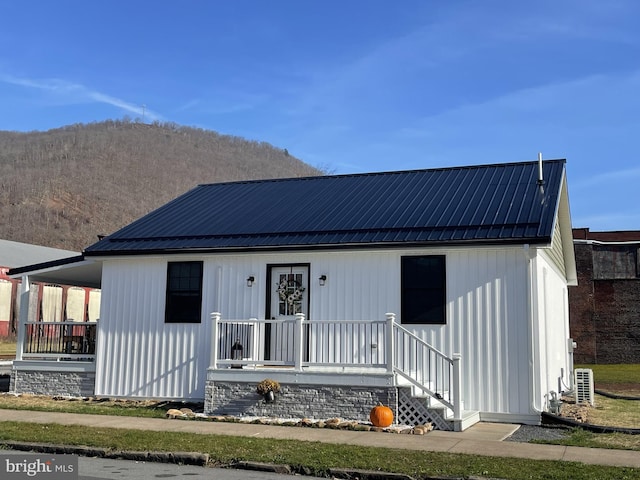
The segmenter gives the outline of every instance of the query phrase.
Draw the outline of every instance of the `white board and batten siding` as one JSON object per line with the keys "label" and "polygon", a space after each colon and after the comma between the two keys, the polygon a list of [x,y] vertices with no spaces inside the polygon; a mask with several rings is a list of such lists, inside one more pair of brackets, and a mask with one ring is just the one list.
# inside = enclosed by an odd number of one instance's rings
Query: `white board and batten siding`
{"label": "white board and batten siding", "polygon": [[[400,323],[400,258],[404,255],[446,255],[447,289],[447,325],[404,325],[446,355],[462,354],[463,386],[465,409],[508,414],[530,415],[532,382],[529,355],[531,350],[529,317],[527,256],[519,246],[501,248],[406,249],[200,255],[173,255],[169,257],[105,259],[103,269],[101,319],[99,323],[96,394],[104,396],[203,399],[206,373],[210,357],[210,312],[221,312],[223,319],[265,318],[267,295],[276,285],[267,285],[267,265],[309,264],[309,320],[383,320],[387,311],[396,313]],[[164,324],[164,314],[167,261],[204,261],[202,322],[198,324]],[[253,287],[247,287],[247,276],[255,276]],[[326,274],[326,285],[320,286],[317,278]]]}
{"label": "white board and batten siding", "polygon": [[558,271],[556,261],[548,258],[544,251],[536,258],[535,264],[537,287],[536,291],[538,294],[535,300],[536,310],[533,315],[536,320],[534,327],[534,365],[539,366],[535,373],[539,385],[534,395],[536,399],[535,408],[542,411],[545,407],[545,396],[552,391],[558,393],[569,389],[572,363],[569,357],[568,343],[570,338],[568,297],[568,287],[562,274]]}

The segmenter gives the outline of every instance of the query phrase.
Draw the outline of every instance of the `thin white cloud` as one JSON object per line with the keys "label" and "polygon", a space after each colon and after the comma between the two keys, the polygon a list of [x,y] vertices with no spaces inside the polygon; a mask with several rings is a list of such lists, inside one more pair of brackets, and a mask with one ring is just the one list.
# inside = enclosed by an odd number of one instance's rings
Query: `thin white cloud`
{"label": "thin white cloud", "polygon": [[56,78],[50,79],[34,79],[22,77],[18,77],[8,74],[0,73],[0,82],[26,88],[35,89],[53,94],[65,101],[69,103],[89,103],[93,102],[107,104],[136,115],[150,121],[163,120],[163,116],[157,113],[143,105],[138,105],[98,91],[93,90],[83,85]]}
{"label": "thin white cloud", "polygon": [[186,102],[175,109],[176,112],[180,112],[190,110],[196,107],[201,103],[201,99],[197,98]]}
{"label": "thin white cloud", "polygon": [[640,86],[640,70],[628,74],[596,75],[506,92],[501,95],[478,102],[458,105],[451,109],[425,116],[417,121],[396,130],[398,138],[434,138],[434,130],[441,139],[444,132],[451,133],[474,130],[474,131],[503,129],[506,125],[514,132],[520,127],[530,136],[530,130],[534,125],[539,132],[560,127],[567,131],[574,130],[586,131],[594,126],[599,129],[632,125],[630,121],[639,103],[634,94]]}
{"label": "thin white cloud", "polygon": [[571,189],[578,188],[588,188],[605,183],[624,181],[628,181],[636,178],[640,178],[640,167],[633,168],[610,171],[590,176],[586,178],[582,178],[577,181],[571,183]]}

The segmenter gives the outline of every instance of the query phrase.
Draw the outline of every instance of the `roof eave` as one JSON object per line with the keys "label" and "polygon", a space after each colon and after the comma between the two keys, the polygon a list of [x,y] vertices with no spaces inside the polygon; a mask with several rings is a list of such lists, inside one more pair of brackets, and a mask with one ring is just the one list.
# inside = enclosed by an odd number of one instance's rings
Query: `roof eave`
{"label": "roof eave", "polygon": [[112,257],[116,256],[198,254],[219,253],[241,253],[264,252],[333,250],[374,249],[425,248],[472,247],[482,246],[489,247],[521,245],[525,244],[542,246],[550,244],[551,238],[546,236],[531,238],[482,239],[476,240],[413,242],[380,242],[324,244],[268,245],[186,248],[131,250],[110,250],[85,252],[86,257]]}

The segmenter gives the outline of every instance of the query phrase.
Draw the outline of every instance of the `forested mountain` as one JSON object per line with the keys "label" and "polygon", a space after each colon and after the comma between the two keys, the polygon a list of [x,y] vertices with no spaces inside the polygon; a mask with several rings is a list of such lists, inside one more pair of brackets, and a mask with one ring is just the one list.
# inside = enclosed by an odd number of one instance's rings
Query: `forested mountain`
{"label": "forested mountain", "polygon": [[241,180],[319,175],[321,171],[291,156],[287,151],[268,144],[200,129],[160,123],[150,124],[120,120],[68,126],[43,132],[27,133],[0,131],[0,238],[10,240],[79,251],[96,241],[99,234],[109,234],[199,184]]}

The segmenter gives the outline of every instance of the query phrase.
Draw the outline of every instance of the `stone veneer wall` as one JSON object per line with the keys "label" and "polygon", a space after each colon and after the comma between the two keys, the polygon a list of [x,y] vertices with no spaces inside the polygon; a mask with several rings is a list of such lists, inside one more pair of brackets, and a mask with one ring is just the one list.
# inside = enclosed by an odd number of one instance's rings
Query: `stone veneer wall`
{"label": "stone veneer wall", "polygon": [[275,402],[267,403],[263,397],[256,393],[256,383],[208,381],[205,388],[205,415],[257,416],[268,417],[325,419],[337,417],[344,419],[368,422],[370,410],[379,403],[387,405],[394,410],[394,416],[397,412],[398,395],[396,387],[373,387],[291,384],[281,384],[281,392],[276,394]]}
{"label": "stone veneer wall", "polygon": [[94,395],[95,377],[95,372],[66,372],[44,371],[18,371],[14,370],[11,375],[10,384],[10,392],[54,396],[85,397]]}

